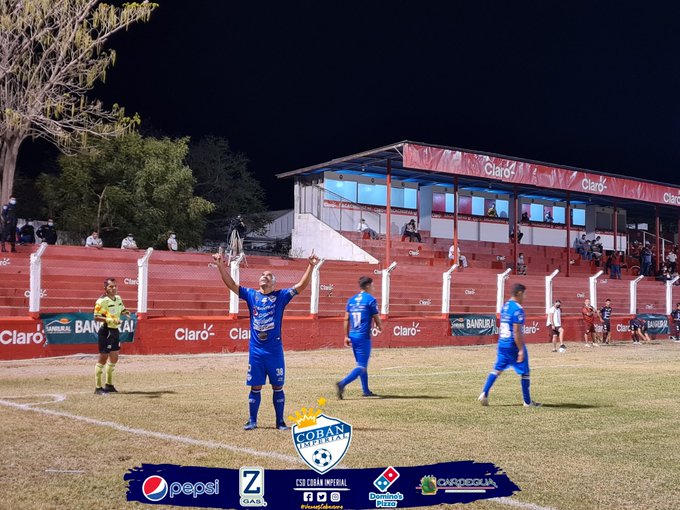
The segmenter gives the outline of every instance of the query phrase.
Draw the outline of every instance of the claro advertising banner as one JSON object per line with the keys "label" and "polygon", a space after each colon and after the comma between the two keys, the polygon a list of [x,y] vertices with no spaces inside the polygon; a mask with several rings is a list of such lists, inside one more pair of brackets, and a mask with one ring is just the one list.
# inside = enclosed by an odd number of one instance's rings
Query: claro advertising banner
{"label": "claro advertising banner", "polygon": [[444,173],[493,179],[511,183],[524,184],[540,187],[615,197],[633,197],[637,200],[663,205],[680,206],[680,188],[648,183],[619,177],[615,177],[530,163],[436,147],[408,143],[404,145],[403,161],[406,168],[428,170]]}

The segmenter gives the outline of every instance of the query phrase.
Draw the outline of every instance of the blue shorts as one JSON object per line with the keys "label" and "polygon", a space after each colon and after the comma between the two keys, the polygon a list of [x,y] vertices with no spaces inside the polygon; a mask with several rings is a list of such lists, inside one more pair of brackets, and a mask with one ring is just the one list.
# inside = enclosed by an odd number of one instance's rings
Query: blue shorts
{"label": "blue shorts", "polygon": [[357,366],[367,369],[372,347],[370,338],[354,338],[350,337],[352,347]]}
{"label": "blue shorts", "polygon": [[517,357],[519,352],[516,346],[504,347],[499,345],[496,362],[494,366],[494,370],[501,372],[511,366],[512,366],[518,375],[530,375],[528,352],[525,345],[524,348],[524,361],[521,363],[517,363]]}
{"label": "blue shorts", "polygon": [[266,384],[267,378],[272,386],[283,386],[285,382],[285,365],[283,352],[277,353],[254,353],[250,352],[246,386],[261,386]]}

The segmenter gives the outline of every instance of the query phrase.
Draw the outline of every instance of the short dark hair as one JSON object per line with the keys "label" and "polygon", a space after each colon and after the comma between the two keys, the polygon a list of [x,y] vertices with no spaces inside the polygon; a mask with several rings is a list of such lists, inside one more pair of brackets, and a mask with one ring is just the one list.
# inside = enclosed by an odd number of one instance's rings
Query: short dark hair
{"label": "short dark hair", "polygon": [[512,288],[512,294],[513,296],[517,296],[520,293],[525,291],[526,289],[527,288],[523,285],[519,283],[515,284],[514,284]]}
{"label": "short dark hair", "polygon": [[116,282],[116,279],[112,277],[111,277],[104,279],[104,288],[106,289],[110,281]]}
{"label": "short dark hair", "polygon": [[607,302],[607,301],[611,302],[611,299],[608,298],[604,301]]}
{"label": "short dark hair", "polygon": [[366,288],[373,283],[373,279],[369,277],[365,276],[361,276],[359,279],[359,286],[362,290]]}

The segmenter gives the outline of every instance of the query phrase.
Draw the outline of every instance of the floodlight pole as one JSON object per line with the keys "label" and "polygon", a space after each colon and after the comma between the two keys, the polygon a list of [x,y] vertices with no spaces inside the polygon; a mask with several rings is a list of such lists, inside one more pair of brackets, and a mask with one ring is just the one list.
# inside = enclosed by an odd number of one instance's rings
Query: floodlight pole
{"label": "floodlight pole", "polygon": [[513,269],[509,268],[502,273],[497,275],[497,290],[496,309],[496,313],[500,313],[503,305],[504,289],[505,284],[505,280],[508,278],[509,274]]}
{"label": "floodlight pole", "polygon": [[557,275],[559,273],[559,269],[555,269],[551,274],[545,277],[545,309],[547,314],[552,306],[553,302],[553,295],[552,284],[553,280]]}
{"label": "floodlight pole", "polygon": [[594,275],[589,278],[589,297],[592,307],[597,308],[597,280],[605,271],[601,270]]}
{"label": "floodlight pole", "polygon": [[672,289],[673,285],[680,279],[680,276],[675,276],[673,279],[666,281],[666,315],[670,315],[673,311],[672,300],[673,302]]}
{"label": "floodlight pole", "polygon": [[47,248],[49,246],[44,242],[39,245],[38,250],[30,255],[29,278],[29,315],[34,318],[38,318],[41,305],[41,282],[42,256]]}
{"label": "floodlight pole", "polygon": [[321,258],[312,270],[311,287],[310,315],[314,317],[318,316],[319,305],[320,287],[320,269],[326,259]]}
{"label": "floodlight pole", "polygon": [[397,262],[395,261],[386,269],[382,269],[381,296],[381,318],[387,318],[389,314],[390,285],[390,278],[391,272],[397,267]]}
{"label": "floodlight pole", "polygon": [[[236,285],[239,285],[240,279],[240,264],[244,257],[244,253],[240,253],[235,259],[231,261],[230,266],[230,270],[231,276]],[[229,311],[230,318],[237,318],[239,310],[239,296],[232,292],[230,292]]]}
{"label": "floodlight pole", "polygon": [[443,279],[442,286],[442,306],[441,311],[443,317],[447,318],[450,312],[450,288],[452,273],[458,268],[458,264],[454,263],[449,270],[442,274]]}
{"label": "floodlight pole", "polygon": [[630,281],[630,300],[629,313],[634,316],[637,312],[637,286],[640,281],[644,278],[644,275],[640,275],[634,280]]}

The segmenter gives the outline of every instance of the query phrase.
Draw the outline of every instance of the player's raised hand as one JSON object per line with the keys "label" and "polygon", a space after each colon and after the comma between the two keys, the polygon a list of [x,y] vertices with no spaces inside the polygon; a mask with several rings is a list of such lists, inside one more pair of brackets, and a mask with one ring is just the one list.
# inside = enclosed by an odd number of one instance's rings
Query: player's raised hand
{"label": "player's raised hand", "polygon": [[312,250],[311,254],[308,258],[309,265],[311,266],[315,266],[317,265],[319,261],[319,257],[318,256],[314,254],[314,250]]}
{"label": "player's raised hand", "polygon": [[213,260],[218,263],[219,263],[223,262],[223,258],[224,260],[222,253],[214,253],[212,256]]}

